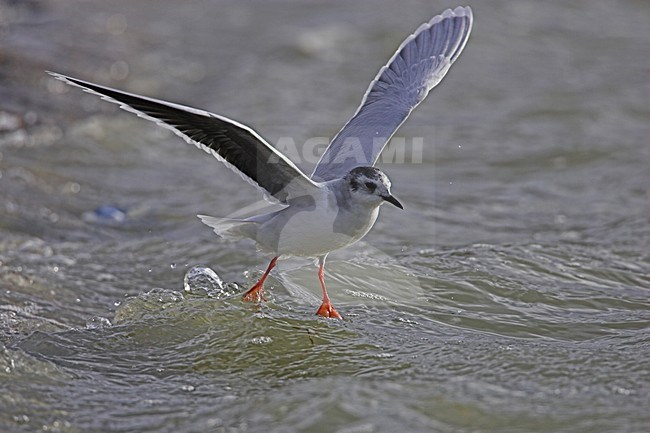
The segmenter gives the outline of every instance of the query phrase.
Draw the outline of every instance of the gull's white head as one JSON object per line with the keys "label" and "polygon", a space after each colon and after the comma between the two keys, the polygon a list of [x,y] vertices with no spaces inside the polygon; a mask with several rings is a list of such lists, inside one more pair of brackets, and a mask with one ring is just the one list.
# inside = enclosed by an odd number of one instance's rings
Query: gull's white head
{"label": "gull's white head", "polygon": [[349,172],[345,177],[351,195],[356,200],[373,205],[378,206],[385,201],[390,203],[403,210],[402,204],[390,193],[391,183],[387,176],[380,170],[374,167],[356,167]]}

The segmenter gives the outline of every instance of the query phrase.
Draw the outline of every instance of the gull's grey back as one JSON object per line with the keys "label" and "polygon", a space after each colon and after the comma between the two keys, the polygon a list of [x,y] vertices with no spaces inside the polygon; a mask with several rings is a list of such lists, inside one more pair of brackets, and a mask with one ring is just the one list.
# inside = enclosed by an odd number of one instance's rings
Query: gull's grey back
{"label": "gull's grey back", "polygon": [[447,10],[421,26],[402,43],[387,65],[382,68],[370,85],[358,110],[332,141],[314,170],[312,178],[318,181],[328,181],[343,176],[355,167],[374,165],[386,143],[411,112],[443,78],[464,47],[471,31],[473,19],[470,7],[459,7],[453,10]]}

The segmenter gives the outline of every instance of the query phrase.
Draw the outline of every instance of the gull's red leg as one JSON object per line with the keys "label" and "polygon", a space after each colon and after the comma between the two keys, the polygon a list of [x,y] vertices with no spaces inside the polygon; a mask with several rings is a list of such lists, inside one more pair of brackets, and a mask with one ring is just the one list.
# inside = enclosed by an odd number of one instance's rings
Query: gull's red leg
{"label": "gull's red leg", "polygon": [[242,300],[249,302],[256,302],[267,301],[263,296],[263,286],[266,279],[271,270],[275,267],[278,259],[277,256],[272,259],[263,275],[255,284],[255,285],[244,294]]}
{"label": "gull's red leg", "polygon": [[325,259],[321,258],[319,265],[318,276],[321,284],[323,295],[323,301],[316,314],[325,317],[331,318],[342,319],[342,317],[335,309],[332,305],[328,296],[324,280],[324,269]]}

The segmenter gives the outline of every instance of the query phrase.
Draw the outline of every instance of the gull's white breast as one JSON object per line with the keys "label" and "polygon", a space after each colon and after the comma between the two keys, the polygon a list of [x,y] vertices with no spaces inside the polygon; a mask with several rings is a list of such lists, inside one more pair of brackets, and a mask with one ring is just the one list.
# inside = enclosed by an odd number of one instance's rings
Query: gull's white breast
{"label": "gull's white breast", "polygon": [[324,255],[331,251],[345,247],[361,239],[372,227],[378,215],[378,207],[371,207],[351,204],[342,208],[337,201],[335,194],[327,188],[320,188],[317,194],[302,197],[299,203],[294,204],[276,213],[273,217],[259,225],[255,237],[261,249],[282,256],[295,256],[314,257]]}

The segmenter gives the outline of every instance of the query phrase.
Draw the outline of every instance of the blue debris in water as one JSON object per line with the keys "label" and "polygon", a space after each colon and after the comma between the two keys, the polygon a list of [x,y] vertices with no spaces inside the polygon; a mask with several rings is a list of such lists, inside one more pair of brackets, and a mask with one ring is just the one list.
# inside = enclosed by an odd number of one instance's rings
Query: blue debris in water
{"label": "blue debris in water", "polygon": [[113,205],[105,205],[99,207],[93,211],[88,211],[83,214],[83,219],[88,222],[104,224],[121,224],[127,221],[127,210]]}

